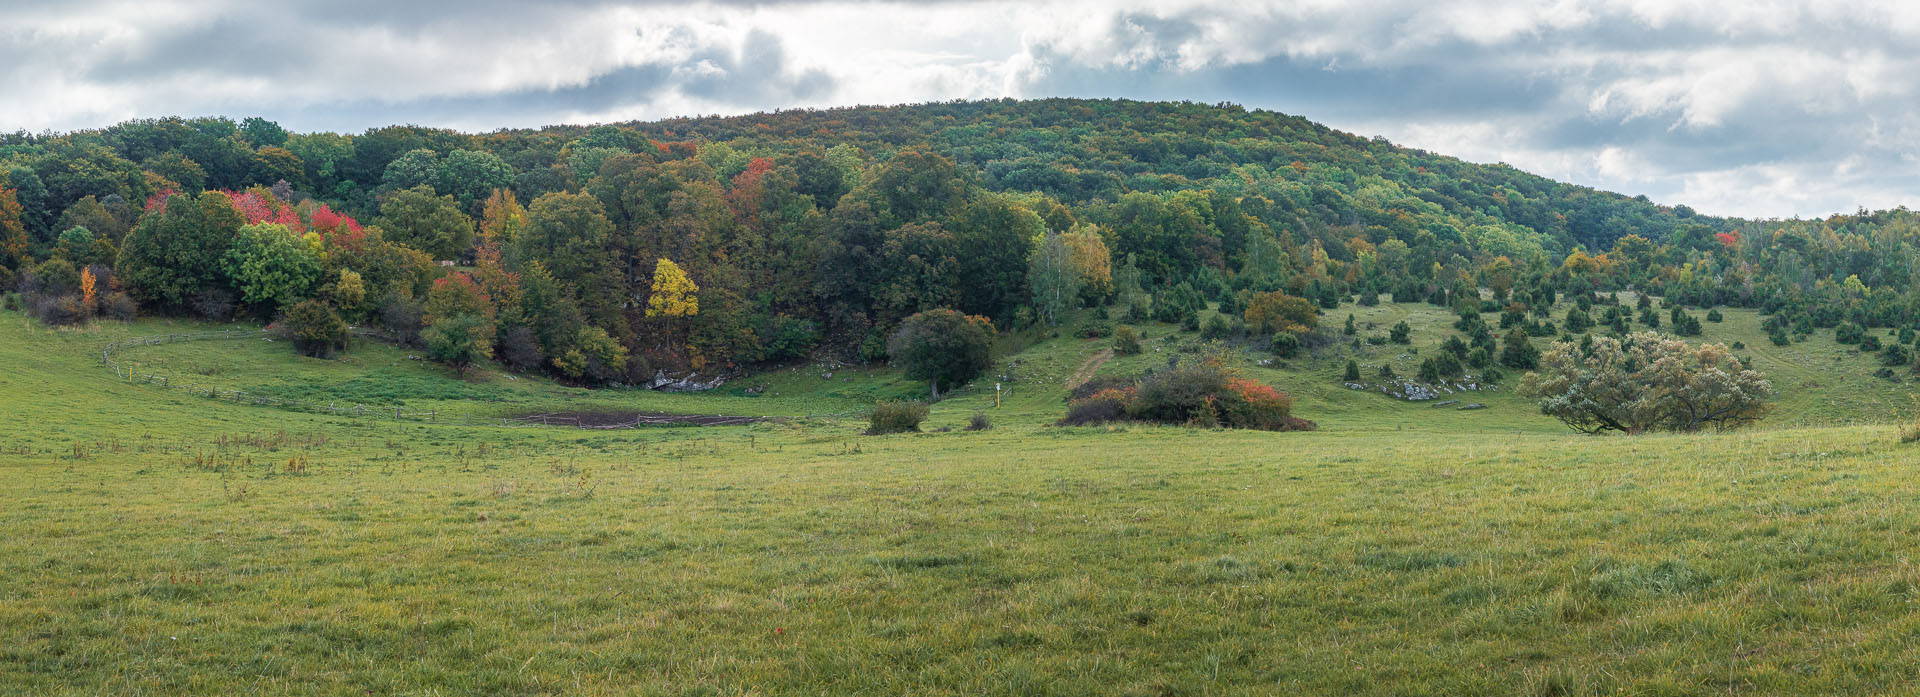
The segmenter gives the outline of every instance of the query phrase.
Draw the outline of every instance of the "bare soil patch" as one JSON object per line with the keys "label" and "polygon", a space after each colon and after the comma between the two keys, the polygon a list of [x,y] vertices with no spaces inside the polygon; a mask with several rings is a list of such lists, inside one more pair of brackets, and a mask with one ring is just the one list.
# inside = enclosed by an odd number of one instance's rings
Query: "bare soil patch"
{"label": "bare soil patch", "polygon": [[1100,366],[1113,357],[1114,353],[1113,349],[1104,349],[1089,357],[1075,373],[1068,380],[1066,387],[1071,390],[1090,381]]}
{"label": "bare soil patch", "polygon": [[658,412],[623,411],[601,412],[569,411],[517,415],[509,418],[516,421],[554,426],[572,426],[585,429],[609,429],[632,428],[651,425],[705,426],[740,425],[766,421],[765,417],[697,414],[678,414]]}

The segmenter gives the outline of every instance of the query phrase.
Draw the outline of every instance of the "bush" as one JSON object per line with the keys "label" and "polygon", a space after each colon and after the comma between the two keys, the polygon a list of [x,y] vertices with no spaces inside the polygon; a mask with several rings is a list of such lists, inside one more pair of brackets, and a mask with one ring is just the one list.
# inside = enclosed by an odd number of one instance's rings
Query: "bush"
{"label": "bush", "polygon": [[1706,315],[1706,320],[1711,323],[1719,323],[1723,321],[1723,315],[1716,309],[1710,309]]}
{"label": "bush", "polygon": [[1725,430],[1749,423],[1766,414],[1773,389],[1770,382],[1737,359],[1721,344],[1692,345],[1643,331],[1623,339],[1597,338],[1586,348],[1568,343],[1557,344],[1542,357],[1539,370],[1526,376],[1519,393],[1538,400],[1541,411],[1584,433],[1612,430],[1635,433],[1657,430],[1692,432],[1708,427]]}
{"label": "bush", "polygon": [[1531,343],[1527,333],[1517,329],[1504,337],[1505,345],[1500,354],[1500,362],[1503,366],[1518,370],[1528,370],[1534,368],[1538,361],[1540,353]]}
{"label": "bush", "polygon": [[421,333],[428,357],[454,368],[457,374],[464,377],[475,363],[491,358],[495,328],[488,318],[473,314],[459,314],[438,319]]}
{"label": "bush", "polygon": [[865,432],[869,435],[880,435],[909,432],[918,432],[920,425],[929,414],[929,408],[924,403],[901,401],[884,401],[876,404],[869,414],[869,429]]}
{"label": "bush", "polygon": [[1769,339],[1775,346],[1787,346],[1790,342],[1789,338],[1783,330],[1777,328],[1769,333]]}
{"label": "bush", "polygon": [[223,289],[215,288],[198,293],[194,296],[190,303],[194,313],[203,319],[214,322],[224,322],[229,320],[233,317],[235,309],[235,302],[232,293]]}
{"label": "bush", "polygon": [[1350,359],[1346,364],[1343,376],[1343,381],[1351,383],[1356,383],[1360,381],[1360,373],[1357,361]]}
{"label": "bush", "polygon": [[1839,325],[1835,331],[1836,342],[1843,344],[1858,344],[1865,338],[1866,332],[1864,327],[1856,323],[1848,322]]}
{"label": "bush", "polygon": [[1224,315],[1238,315],[1245,309],[1241,306],[1237,295],[1230,292],[1223,292],[1220,296],[1218,302],[1217,312]]}
{"label": "bush", "polygon": [[1268,430],[1284,430],[1291,406],[1291,398],[1264,385],[1232,375],[1219,357],[1211,357],[1191,365],[1159,372],[1143,378],[1127,408],[1129,418],[1148,422],[1212,427],[1219,426]]}
{"label": "bush", "polygon": [[1392,343],[1406,345],[1410,344],[1410,326],[1404,321],[1400,321],[1390,329],[1389,340]]}
{"label": "bush", "polygon": [[1422,382],[1431,383],[1437,383],[1448,379],[1460,377],[1464,374],[1464,366],[1460,359],[1451,353],[1443,352],[1432,357],[1424,359],[1419,366],[1417,378]]}
{"label": "bush", "polygon": [[1878,336],[1869,334],[1861,337],[1860,341],[1858,342],[1860,351],[1865,352],[1874,352],[1880,350],[1881,344]]}
{"label": "bush", "polygon": [[90,318],[91,312],[83,304],[79,295],[41,295],[30,297],[28,301],[28,313],[42,323],[51,326],[66,326],[83,324]]}
{"label": "bush", "polygon": [[1593,322],[1589,314],[1577,307],[1568,310],[1564,323],[1566,330],[1571,333],[1580,333],[1584,332],[1593,326]]}
{"label": "bush", "polygon": [[113,292],[103,297],[100,302],[102,314],[110,319],[129,322],[135,319],[138,313],[138,307],[136,302],[131,296],[124,292]]}
{"label": "bush", "polygon": [[344,346],[347,334],[346,325],[331,306],[319,300],[309,299],[295,304],[288,310],[284,319],[285,331],[299,354],[317,358],[328,358],[339,348]]}
{"label": "bush", "polygon": [[1300,338],[1291,332],[1283,331],[1273,335],[1271,344],[1273,353],[1280,358],[1292,358],[1296,356],[1300,347]]}
{"label": "bush", "polygon": [[416,346],[421,344],[420,334],[423,323],[423,309],[420,303],[414,299],[395,296],[390,298],[379,307],[380,323],[399,343]]}
{"label": "bush", "polygon": [[39,295],[58,296],[77,292],[80,287],[80,272],[72,263],[64,259],[54,258],[41,263],[23,276],[19,289],[30,295]]}
{"label": "bush", "polygon": [[1249,328],[1257,332],[1287,331],[1294,333],[1309,332],[1317,326],[1317,312],[1312,303],[1303,298],[1291,296],[1278,292],[1260,293],[1252,297],[1243,316]]}
{"label": "bush", "polygon": [[1227,318],[1219,314],[1212,314],[1206,321],[1201,329],[1201,335],[1203,339],[1214,340],[1225,339],[1233,333],[1233,326]]}
{"label": "bush", "polygon": [[1063,425],[1087,425],[1122,420],[1128,415],[1126,408],[1133,395],[1133,387],[1110,387],[1071,401],[1066,415],[1059,424]]}
{"label": "bush", "polygon": [[1212,348],[1200,361],[1148,374],[1131,384],[1106,383],[1103,387],[1072,400],[1061,425],[1081,425],[1126,420],[1203,427],[1225,427],[1281,431],[1313,429],[1313,423],[1290,416],[1291,397],[1268,386],[1239,376],[1231,367],[1224,352]]}
{"label": "bush", "polygon": [[507,328],[500,336],[499,357],[506,364],[516,370],[529,371],[540,368],[545,362],[537,337],[531,328],[525,325],[516,324]]}
{"label": "bush", "polygon": [[1889,344],[1881,354],[1882,364],[1891,367],[1901,367],[1912,363],[1912,351],[1904,344]]}
{"label": "bush", "polygon": [[1493,364],[1493,354],[1484,347],[1474,347],[1469,353],[1466,359],[1466,363],[1474,368],[1485,369],[1489,367]]}
{"label": "bush", "polygon": [[1114,325],[1111,321],[1103,320],[1098,320],[1083,325],[1080,332],[1080,337],[1090,339],[1110,337],[1115,329]]}
{"label": "bush", "polygon": [[[552,364],[565,375],[591,383],[609,383],[629,374],[630,357],[627,348],[614,339],[602,328],[588,325],[578,329],[571,347],[552,358]],[[484,329],[488,332],[494,331],[490,326]],[[425,336],[432,337],[431,328]]]}
{"label": "bush", "polygon": [[1113,349],[1117,354],[1126,355],[1138,354],[1142,350],[1139,333],[1132,326],[1122,325],[1115,328],[1113,335]]}
{"label": "bush", "polygon": [[976,412],[970,419],[966,430],[971,431],[979,431],[990,430],[992,426],[988,415],[983,412]]}

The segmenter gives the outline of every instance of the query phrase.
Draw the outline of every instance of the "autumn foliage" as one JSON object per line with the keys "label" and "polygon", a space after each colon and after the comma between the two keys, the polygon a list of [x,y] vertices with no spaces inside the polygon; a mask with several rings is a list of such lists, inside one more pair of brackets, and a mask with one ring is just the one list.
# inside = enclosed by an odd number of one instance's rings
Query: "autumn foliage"
{"label": "autumn foliage", "polygon": [[1216,347],[1194,363],[1151,372],[1129,383],[1106,386],[1072,401],[1061,425],[1085,425],[1121,421],[1130,421],[1211,428],[1219,427],[1277,431],[1312,430],[1313,422],[1291,417],[1292,397],[1265,384],[1242,376],[1231,366],[1229,354]]}

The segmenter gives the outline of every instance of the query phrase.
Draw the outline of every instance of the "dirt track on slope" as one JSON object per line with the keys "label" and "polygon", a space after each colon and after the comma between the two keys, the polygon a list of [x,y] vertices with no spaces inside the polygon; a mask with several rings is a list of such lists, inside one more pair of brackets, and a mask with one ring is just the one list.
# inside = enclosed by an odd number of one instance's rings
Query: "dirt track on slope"
{"label": "dirt track on slope", "polygon": [[1108,360],[1112,358],[1114,354],[1113,349],[1103,349],[1087,359],[1083,364],[1068,380],[1066,388],[1070,391],[1090,381],[1099,368]]}

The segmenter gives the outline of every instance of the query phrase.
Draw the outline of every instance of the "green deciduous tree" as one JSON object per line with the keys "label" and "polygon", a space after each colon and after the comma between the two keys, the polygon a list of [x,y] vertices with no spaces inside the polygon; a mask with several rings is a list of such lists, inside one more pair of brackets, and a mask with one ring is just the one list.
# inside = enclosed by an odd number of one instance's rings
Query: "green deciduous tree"
{"label": "green deciduous tree", "polygon": [[1541,411],[1577,430],[1590,433],[1612,430],[1635,434],[1653,430],[1695,431],[1708,427],[1723,429],[1749,424],[1766,414],[1774,389],[1769,381],[1734,358],[1724,344],[1691,345],[1650,332],[1639,332],[1623,338],[1596,337],[1586,346],[1560,341],[1542,356],[1538,370],[1527,374],[1521,385],[1521,394],[1538,399]]}
{"label": "green deciduous tree", "polygon": [[476,315],[465,314],[441,319],[424,329],[421,334],[428,355],[433,359],[454,368],[457,373],[464,377],[475,363],[489,359],[492,354],[493,325],[490,321]]}
{"label": "green deciduous tree", "polygon": [[388,239],[423,251],[438,259],[459,259],[472,248],[474,236],[473,220],[461,212],[458,203],[450,196],[436,196],[432,188],[426,185],[391,192],[380,203],[380,214],[374,221],[386,234]]}
{"label": "green deciduous tree", "polygon": [[118,276],[141,302],[180,310],[199,295],[229,285],[225,262],[227,252],[238,236],[243,220],[226,195],[218,192],[207,192],[198,196],[174,195],[143,217],[128,236],[119,258]]}
{"label": "green deciduous tree", "polygon": [[628,367],[628,350],[600,327],[586,326],[580,328],[569,347],[553,359],[556,367],[566,376],[597,383],[603,383],[618,379]]}
{"label": "green deciduous tree", "polygon": [[893,360],[901,364],[910,378],[928,381],[933,397],[937,399],[942,389],[951,389],[979,375],[990,366],[994,332],[990,321],[976,316],[968,316],[950,309],[934,309],[915,314],[904,320],[888,342],[888,351]]}
{"label": "green deciduous tree", "polygon": [[431,357],[452,367],[464,376],[472,364],[492,357],[496,329],[493,306],[477,283],[466,273],[456,273],[436,280],[427,296],[424,308],[424,329],[421,334]]}
{"label": "green deciduous tree", "polygon": [[481,206],[494,191],[504,189],[513,183],[514,169],[497,155],[484,151],[457,149],[447,155],[439,164],[434,174],[434,186],[439,193],[452,196],[462,211],[470,215],[481,214]]}
{"label": "green deciduous tree", "polygon": [[309,239],[300,237],[283,225],[271,222],[242,226],[225,255],[225,271],[244,302],[254,306],[264,315],[271,315],[281,308],[311,295],[322,274],[317,235]]}
{"label": "green deciduous tree", "polygon": [[1063,313],[1078,305],[1082,278],[1074,266],[1072,252],[1062,234],[1047,234],[1031,251],[1027,269],[1027,283],[1040,318],[1050,326],[1057,326]]}

